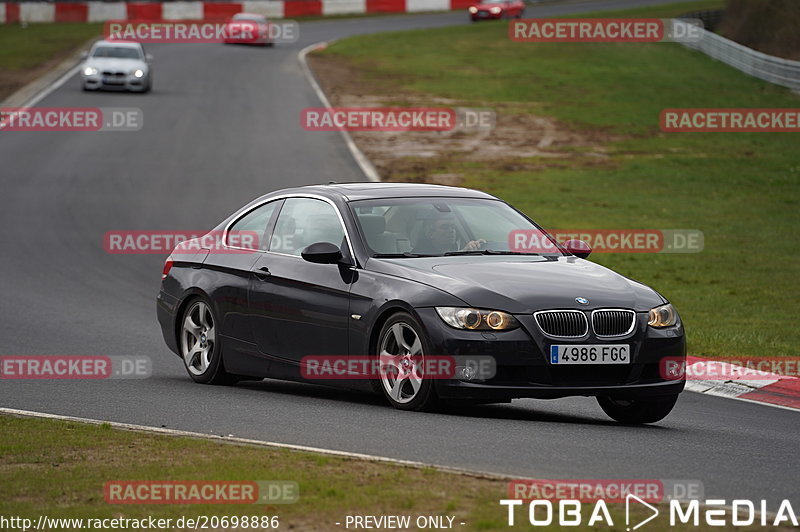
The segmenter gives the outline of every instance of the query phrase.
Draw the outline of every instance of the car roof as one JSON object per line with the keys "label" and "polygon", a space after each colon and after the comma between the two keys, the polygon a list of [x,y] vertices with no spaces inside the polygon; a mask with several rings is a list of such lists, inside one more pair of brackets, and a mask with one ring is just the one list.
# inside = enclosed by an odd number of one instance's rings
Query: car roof
{"label": "car roof", "polygon": [[498,199],[493,196],[484,192],[466,188],[417,183],[379,182],[332,183],[322,185],[315,185],[285,189],[270,194],[268,196],[282,194],[315,194],[327,197],[337,196],[347,201],[354,201],[370,199],[416,197],[458,197],[465,198]]}
{"label": "car roof", "polygon": [[134,48],[138,49],[142,47],[141,43],[129,41],[113,41],[101,40],[94,44],[93,48],[101,46],[113,46]]}

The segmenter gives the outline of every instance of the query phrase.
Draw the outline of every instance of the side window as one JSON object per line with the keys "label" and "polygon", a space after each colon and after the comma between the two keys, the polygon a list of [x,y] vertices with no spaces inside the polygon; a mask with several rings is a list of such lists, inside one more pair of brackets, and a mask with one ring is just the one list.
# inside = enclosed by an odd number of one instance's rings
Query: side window
{"label": "side window", "polygon": [[253,210],[237,220],[230,228],[226,237],[226,244],[231,247],[259,250],[266,250],[269,244],[268,239],[264,237],[266,229],[279,201],[272,201]]}
{"label": "side window", "polygon": [[281,209],[271,241],[270,251],[300,256],[303,249],[308,245],[319,242],[329,242],[341,247],[344,245],[344,231],[335,209],[329,204],[321,200],[306,198],[288,198]]}

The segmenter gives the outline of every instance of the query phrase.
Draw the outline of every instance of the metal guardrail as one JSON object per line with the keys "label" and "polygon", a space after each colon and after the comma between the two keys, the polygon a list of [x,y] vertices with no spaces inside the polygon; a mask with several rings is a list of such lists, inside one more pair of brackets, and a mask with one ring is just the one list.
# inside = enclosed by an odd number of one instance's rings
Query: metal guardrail
{"label": "metal guardrail", "polygon": [[[795,61],[772,56],[752,49],[707,30],[701,28],[702,36],[699,40],[680,42],[686,47],[700,51],[747,74],[771,83],[790,88],[796,91],[800,91],[800,61]],[[691,24],[688,22],[676,21],[676,24]]]}
{"label": "metal guardrail", "polygon": [[684,19],[701,20],[705,29],[712,31],[715,31],[716,28],[722,21],[725,11],[724,9],[717,9],[713,10],[703,10],[690,12],[682,15],[677,18]]}

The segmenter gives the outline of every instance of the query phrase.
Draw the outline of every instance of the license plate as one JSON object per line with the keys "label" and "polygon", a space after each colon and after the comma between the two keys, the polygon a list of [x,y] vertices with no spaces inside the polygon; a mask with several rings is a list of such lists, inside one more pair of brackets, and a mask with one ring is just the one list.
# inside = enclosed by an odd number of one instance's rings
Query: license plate
{"label": "license plate", "polygon": [[103,77],[103,82],[104,84],[113,85],[121,85],[125,83],[125,80],[116,78]]}
{"label": "license plate", "polygon": [[618,344],[616,345],[552,345],[550,352],[550,360],[551,364],[594,364],[598,365],[611,364],[630,364],[630,346],[626,344]]}

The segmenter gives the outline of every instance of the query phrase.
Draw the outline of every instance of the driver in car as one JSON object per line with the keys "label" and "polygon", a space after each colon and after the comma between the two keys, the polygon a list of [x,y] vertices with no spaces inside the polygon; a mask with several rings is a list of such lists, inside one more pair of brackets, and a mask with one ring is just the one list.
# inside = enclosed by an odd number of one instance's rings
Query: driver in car
{"label": "driver in car", "polygon": [[487,241],[483,239],[469,241],[464,247],[459,250],[457,246],[457,230],[454,218],[448,216],[435,219],[429,219],[424,221],[423,226],[423,237],[417,244],[412,251],[412,253],[419,254],[431,254],[436,255],[445,253],[451,251],[470,251],[479,250],[482,245]]}

